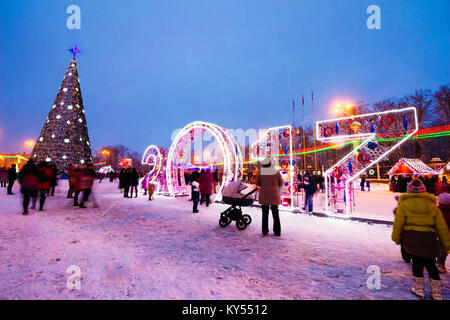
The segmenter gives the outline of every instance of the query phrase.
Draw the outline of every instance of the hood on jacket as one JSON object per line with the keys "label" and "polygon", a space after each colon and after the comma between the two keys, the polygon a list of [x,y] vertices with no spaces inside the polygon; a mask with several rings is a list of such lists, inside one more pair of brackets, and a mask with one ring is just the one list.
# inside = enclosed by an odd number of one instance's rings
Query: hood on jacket
{"label": "hood on jacket", "polygon": [[273,158],[274,157],[268,156],[262,160],[261,163],[262,165],[260,169],[260,174],[263,175],[274,175],[278,173],[278,169],[275,166],[275,162]]}
{"label": "hood on jacket", "polygon": [[441,193],[438,197],[438,202],[440,207],[446,208],[450,208],[450,194],[448,193]]}
{"label": "hood on jacket", "polygon": [[423,193],[410,193],[404,194],[399,197],[399,205],[403,205],[405,208],[414,213],[424,214],[428,214],[436,205],[436,197],[431,194],[425,192]]}

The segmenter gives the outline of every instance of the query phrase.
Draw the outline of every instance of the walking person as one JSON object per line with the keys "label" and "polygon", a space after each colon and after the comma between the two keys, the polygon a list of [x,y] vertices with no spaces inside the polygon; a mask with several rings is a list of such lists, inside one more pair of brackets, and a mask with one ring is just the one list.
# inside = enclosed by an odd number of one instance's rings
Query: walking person
{"label": "walking person", "polygon": [[8,175],[7,171],[5,167],[1,167],[0,170],[0,187],[7,187]]}
{"label": "walking person", "polygon": [[154,187],[153,183],[149,182],[148,185],[148,196],[150,201],[153,200],[154,188]]}
{"label": "walking person", "polygon": [[118,176],[119,180],[119,186],[118,186],[120,190],[121,195],[122,194],[124,189],[125,173],[125,169],[123,168],[122,168]]}
{"label": "walking person", "polygon": [[38,195],[40,200],[39,205],[39,211],[43,211],[44,206],[46,198],[46,194],[48,194],[48,192],[51,186],[51,171],[52,171],[48,166],[47,162],[43,161],[39,163],[38,172],[38,179],[39,181],[37,185],[37,192],[33,198],[32,200],[33,204],[33,209],[35,208]]}
{"label": "walking person", "polygon": [[313,212],[313,197],[315,193],[317,190],[317,185],[314,179],[310,174],[309,172],[306,172],[303,178],[303,185],[305,196],[303,209],[306,213],[307,207],[309,212]]}
{"label": "walking person", "polygon": [[216,193],[216,189],[218,184],[218,173],[217,169],[213,172],[214,184],[214,193]]}
{"label": "walking person", "polygon": [[442,213],[436,205],[436,198],[432,195],[426,192],[426,186],[418,179],[410,181],[407,186],[407,193],[400,196],[398,206],[396,210],[392,235],[392,240],[399,245],[403,242],[406,251],[412,258],[412,263],[413,283],[412,292],[416,295],[423,299],[425,296],[425,281],[423,272],[426,267],[430,279],[431,295],[434,300],[442,300],[442,285],[438,270],[436,266],[436,258],[439,253],[439,245],[438,238],[445,254],[450,251],[450,234]]}
{"label": "walking person", "polygon": [[8,175],[8,182],[7,193],[8,195],[12,195],[15,193],[12,193],[12,188],[17,177],[16,169],[16,165],[14,164],[12,164],[10,169],[7,171]]}
{"label": "walking person", "polygon": [[95,177],[95,171],[93,167],[92,166],[88,166],[83,169],[81,177],[82,177],[82,186],[83,196],[81,201],[79,205],[80,208],[87,208],[84,204],[88,201],[92,190],[93,184]]}
{"label": "walking person", "polygon": [[67,198],[73,198],[74,188],[75,181],[74,168],[72,164],[70,164],[68,168],[68,176],[69,188],[67,194]]}
{"label": "walking person", "polygon": [[144,177],[141,184],[142,189],[144,189],[144,194],[142,195],[147,195],[147,193],[149,186],[150,176],[149,172],[146,172],[144,175]]}
{"label": "walking person", "polygon": [[131,167],[130,167],[126,169],[123,176],[124,198],[125,197],[130,198],[129,195],[129,191],[131,184],[132,171]]}
{"label": "walking person", "polygon": [[200,182],[199,180],[200,186],[200,190],[202,198],[203,199],[199,202],[201,203],[206,202],[206,206],[209,207],[211,201],[210,198],[213,193],[214,179],[214,177],[209,168],[200,176]]}
{"label": "walking person", "polygon": [[34,163],[33,159],[30,159],[22,168],[19,174],[19,182],[21,186],[21,191],[23,195],[23,215],[28,215],[28,209],[29,203],[31,198],[37,198],[37,186],[39,182],[38,175],[38,169]]}
{"label": "walking person", "polygon": [[258,172],[256,179],[256,183],[260,188],[258,201],[262,206],[262,231],[263,235],[267,235],[269,231],[268,225],[269,209],[271,210],[273,218],[273,231],[276,236],[281,236],[281,228],[279,216],[278,205],[281,204],[281,199],[279,189],[283,184],[282,176],[275,166],[274,159],[270,156],[269,156],[262,160],[260,169]]}
{"label": "walking person", "polygon": [[50,177],[51,187],[49,190],[49,195],[54,196],[55,190],[55,188],[57,184],[57,166],[54,164],[53,164],[48,167],[52,170],[49,171],[51,175]]}
{"label": "walking person", "polygon": [[192,192],[191,196],[193,203],[193,213],[197,213],[199,212],[198,207],[198,205],[200,197],[200,185],[198,181],[194,180],[193,180],[191,184],[192,184]]}
{"label": "walking person", "polygon": [[365,191],[365,182],[366,180],[364,176],[362,176],[361,179],[360,183],[361,191]]}
{"label": "walking person", "polygon": [[84,168],[78,165],[76,165],[73,172],[73,177],[74,181],[73,190],[74,194],[73,195],[74,203],[73,201],[73,206],[79,206],[79,196],[84,187],[83,174],[83,170]]}
{"label": "walking person", "polygon": [[133,196],[133,189],[135,192],[135,197],[139,196],[138,195],[138,190],[139,180],[140,176],[136,169],[137,168],[132,168],[131,173],[130,179],[131,181],[130,185],[131,187],[131,199]]}

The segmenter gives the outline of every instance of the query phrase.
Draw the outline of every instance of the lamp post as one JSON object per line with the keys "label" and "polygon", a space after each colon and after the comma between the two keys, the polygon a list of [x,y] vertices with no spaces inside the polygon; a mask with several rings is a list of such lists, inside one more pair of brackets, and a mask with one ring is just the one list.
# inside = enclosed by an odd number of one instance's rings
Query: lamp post
{"label": "lamp post", "polygon": [[109,154],[110,156],[110,151],[105,149],[101,151],[101,154],[105,156],[105,162],[107,166],[107,158]]}
{"label": "lamp post", "polygon": [[24,154],[29,152],[30,154],[32,150],[32,148],[34,145],[34,141],[32,140],[26,140],[24,143],[25,147]]}

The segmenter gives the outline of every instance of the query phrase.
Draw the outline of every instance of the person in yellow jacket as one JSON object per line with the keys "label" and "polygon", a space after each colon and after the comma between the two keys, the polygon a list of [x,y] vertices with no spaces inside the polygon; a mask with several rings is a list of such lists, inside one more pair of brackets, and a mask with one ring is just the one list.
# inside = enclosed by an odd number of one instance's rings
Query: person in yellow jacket
{"label": "person in yellow jacket", "polygon": [[148,183],[148,190],[149,200],[152,200],[153,195],[154,191],[154,188],[153,183],[149,182]]}
{"label": "person in yellow jacket", "polygon": [[392,236],[392,240],[399,245],[403,242],[405,250],[412,258],[412,271],[414,278],[414,283],[412,288],[412,292],[422,298],[425,298],[425,288],[423,271],[426,267],[430,278],[431,294],[434,300],[442,300],[442,285],[435,260],[439,253],[439,246],[438,237],[442,246],[446,252],[450,251],[450,236],[448,228],[441,212],[436,204],[436,197],[426,192],[426,188],[421,180],[417,179],[410,182],[407,186],[407,193],[400,196],[398,206],[395,213]]}

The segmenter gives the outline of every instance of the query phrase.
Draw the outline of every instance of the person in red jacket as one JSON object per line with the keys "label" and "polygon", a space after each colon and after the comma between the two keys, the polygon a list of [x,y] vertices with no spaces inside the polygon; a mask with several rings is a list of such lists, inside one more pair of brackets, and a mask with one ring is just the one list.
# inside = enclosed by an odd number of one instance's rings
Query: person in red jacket
{"label": "person in red jacket", "polygon": [[[438,206],[442,213],[450,232],[450,194],[448,193],[441,193],[438,197]],[[444,274],[446,271],[445,264],[447,256],[447,253],[441,247],[440,252],[440,253],[437,259],[437,267],[440,273]]]}
{"label": "person in red jacket", "polygon": [[201,197],[200,204],[201,204],[206,201],[206,206],[208,207],[211,201],[210,197],[213,193],[214,183],[214,177],[209,168],[201,174],[199,183],[200,185],[200,189]]}
{"label": "person in red jacket", "polygon": [[52,169],[48,167],[48,166],[47,162],[43,161],[39,164],[38,171],[38,179],[39,181],[37,185],[37,191],[38,191],[33,198],[33,208],[35,207],[37,200],[38,194],[40,198],[40,200],[39,211],[43,211],[44,203],[45,203],[46,195],[48,192],[51,186],[51,181]]}

